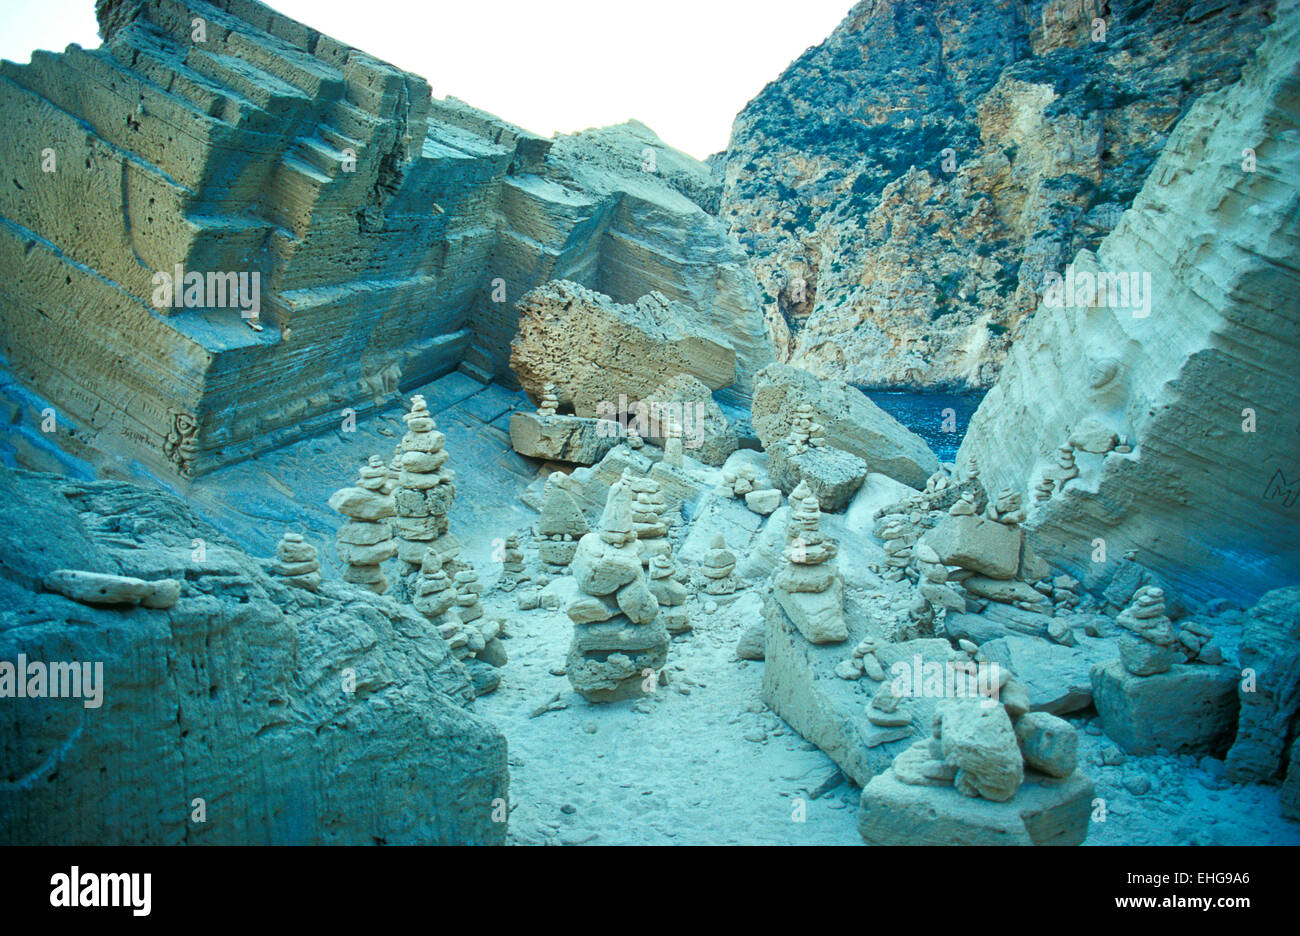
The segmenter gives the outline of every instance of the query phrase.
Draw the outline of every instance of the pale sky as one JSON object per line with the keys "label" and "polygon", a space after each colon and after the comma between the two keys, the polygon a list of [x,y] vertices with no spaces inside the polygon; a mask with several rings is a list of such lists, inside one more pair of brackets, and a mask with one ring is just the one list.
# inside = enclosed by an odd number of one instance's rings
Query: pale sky
{"label": "pale sky", "polygon": [[[269,5],[319,31],[428,79],[437,98],[450,94],[544,136],[637,119],[650,126],[668,143],[701,159],[724,148],[736,113],[805,49],[822,41],[849,11],[852,0],[430,0],[277,0]],[[90,49],[99,45],[93,0],[0,0],[0,58],[26,63],[33,48],[61,51],[72,41]]]}

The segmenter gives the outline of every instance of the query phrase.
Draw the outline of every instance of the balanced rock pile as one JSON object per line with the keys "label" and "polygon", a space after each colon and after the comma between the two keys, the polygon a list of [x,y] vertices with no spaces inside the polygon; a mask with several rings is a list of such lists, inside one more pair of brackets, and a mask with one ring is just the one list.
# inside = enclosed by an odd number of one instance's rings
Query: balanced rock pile
{"label": "balanced rock pile", "polygon": [[703,558],[700,569],[700,584],[706,594],[713,596],[721,596],[734,594],[738,585],[734,573],[737,563],[737,556],[727,547],[723,534],[716,534],[713,538],[709,549]]}
{"label": "balanced rock pile", "polygon": [[[478,621],[484,616],[478,599],[482,588],[471,568],[451,575],[443,568],[441,555],[432,549],[427,549],[413,587],[412,605],[438,629],[456,659],[464,661],[471,657],[498,668],[507,663],[507,654],[501,642],[502,628],[498,621]],[[476,691],[480,694],[496,687],[499,677],[485,678],[475,671],[472,675]]]}
{"label": "balanced rock pile", "polygon": [[548,478],[536,528],[540,561],[552,572],[564,571],[572,561],[581,537],[588,533],[589,526],[577,501],[572,494],[563,488],[557,478],[563,476],[556,473]]}
{"label": "balanced rock pile", "polygon": [[634,527],[631,489],[627,479],[621,478],[611,486],[597,530],[581,537],[570,567],[581,595],[565,608],[575,627],[567,661],[567,675],[575,690],[589,701],[603,702],[638,696],[657,686],[657,672],[666,662],[670,637],[659,615],[659,604],[643,570]]}
{"label": "balanced rock pile", "polygon": [[820,509],[818,501],[805,483],[800,483],[790,495],[790,516],[786,531],[786,543],[781,563],[773,577],[774,598],[806,640],[816,644],[832,643],[847,640],[848,632],[843,609],[843,580],[834,559],[838,550],[835,542],[820,532]]}
{"label": "balanced rock pile", "polygon": [[914,526],[908,517],[902,514],[891,514],[880,517],[875,523],[874,533],[884,541],[884,550],[887,556],[882,575],[887,581],[897,582],[903,579],[912,560],[913,545],[915,541]]}
{"label": "balanced rock pile", "polygon": [[669,529],[668,504],[658,481],[648,476],[633,477],[625,474],[625,480],[633,494],[632,517],[639,550],[643,564],[648,565],[653,557],[670,554],[671,550],[668,538]]}
{"label": "balanced rock pile", "polygon": [[1184,656],[1178,651],[1175,631],[1166,613],[1163,588],[1144,585],[1136,591],[1130,605],[1118,615],[1117,622],[1126,632],[1118,640],[1121,661],[1128,672],[1136,676],[1147,676],[1168,672],[1174,664],[1184,662]]}
{"label": "balanced rock pile", "polygon": [[386,468],[379,456],[371,456],[369,463],[361,469],[356,485],[338,490],[329,499],[329,506],[350,519],[337,531],[337,551],[339,560],[345,564],[343,575],[344,581],[364,586],[380,594],[387,590],[388,583],[381,567],[382,563],[396,554],[398,546],[393,540],[387,518],[393,517],[395,512],[394,497],[383,493],[387,478]]}
{"label": "balanced rock pile", "polygon": [[[1073,725],[1051,714],[1028,711],[1028,697],[1005,671],[998,674],[1002,696],[993,696],[987,689],[942,702],[935,711],[931,735],[899,754],[889,769],[873,778],[864,789],[858,827],[868,844],[1080,844],[1087,835],[1093,785],[1078,769],[1078,735]],[[970,676],[972,687],[982,681]]]}
{"label": "balanced rock pile", "polygon": [[273,573],[286,579],[289,584],[314,592],[319,588],[321,581],[317,552],[314,546],[304,540],[300,533],[286,532],[277,546],[277,559],[272,568]]}
{"label": "balanced rock pile", "polygon": [[456,495],[453,471],[446,466],[445,435],[439,431],[422,395],[412,396],[410,412],[403,416],[408,430],[398,445],[402,466],[397,489],[393,494],[396,516],[397,554],[402,564],[402,577],[415,573],[422,567],[426,550],[431,548],[443,557],[443,565],[458,553],[458,541],[449,531],[448,513]]}
{"label": "balanced rock pile", "polygon": [[689,615],[686,608],[687,590],[677,578],[677,567],[670,554],[657,554],[649,565],[649,586],[660,607],[660,616],[668,633],[675,635],[683,633],[690,629]]}
{"label": "balanced rock pile", "polygon": [[501,552],[502,575],[498,583],[499,587],[504,591],[511,591],[516,588],[523,577],[526,569],[525,556],[520,547],[520,539],[518,535],[511,533],[505,540]]}
{"label": "balanced rock pile", "polygon": [[724,496],[734,498],[743,497],[756,490],[757,470],[753,464],[748,462],[741,462],[733,466],[724,466],[719,492]]}

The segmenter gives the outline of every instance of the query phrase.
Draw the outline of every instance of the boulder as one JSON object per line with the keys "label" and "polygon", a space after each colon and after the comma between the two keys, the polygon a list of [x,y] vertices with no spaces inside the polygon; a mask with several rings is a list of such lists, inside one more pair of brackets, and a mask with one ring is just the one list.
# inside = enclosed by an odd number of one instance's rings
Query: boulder
{"label": "boulder", "polygon": [[939,709],[940,739],[945,762],[956,768],[954,783],[958,791],[968,796],[977,796],[1004,803],[1015,795],[1023,780],[1023,760],[1012,724],[1005,708],[999,704],[988,704],[978,700],[955,700],[946,702]]}
{"label": "boulder", "polygon": [[859,457],[832,447],[811,448],[800,454],[790,455],[782,444],[777,444],[769,449],[769,469],[773,482],[787,495],[801,482],[806,483],[824,511],[837,512],[845,509],[862,484],[868,472],[867,463]]}
{"label": "boulder", "polygon": [[713,398],[710,388],[694,375],[682,373],[657,386],[642,403],[649,418],[641,433],[646,440],[662,447],[666,433],[675,421],[680,432],[685,453],[700,462],[715,467],[722,466],[740,445],[737,433]]}
{"label": "boulder", "polygon": [[1237,674],[1231,667],[1188,664],[1176,664],[1167,672],[1149,676],[1138,676],[1126,671],[1118,660],[1095,667],[1092,674],[1093,697],[1103,730],[1126,753],[1142,755],[1158,752],[1223,754],[1231,743],[1238,719]]}
{"label": "boulder", "polygon": [[1285,750],[1290,726],[1300,705],[1300,587],[1293,586],[1268,592],[1245,614],[1239,652],[1240,670],[1253,672],[1253,678],[1239,682],[1240,718],[1236,738],[1226,760],[1227,776],[1237,782],[1265,782],[1275,779],[1285,768]]}
{"label": "boulder", "polygon": [[810,372],[784,364],[774,363],[760,371],[755,382],[752,411],[753,426],[765,451],[771,454],[790,432],[796,409],[806,403],[824,429],[827,446],[855,455],[865,461],[869,472],[878,472],[912,487],[921,488],[939,466],[938,460],[921,438],[908,430],[878,407],[862,392],[840,381],[819,379]]}
{"label": "boulder", "polygon": [[1004,524],[973,515],[955,516],[949,514],[944,516],[936,527],[924,534],[920,541],[933,548],[945,565],[956,565],[993,579],[1006,580],[1015,578],[1019,568],[1021,552],[1022,534],[1019,526]]}
{"label": "boulder", "polygon": [[[978,642],[983,658],[1009,670],[1027,690],[1031,710],[1060,715],[1087,709],[1093,702],[1091,673],[1095,665],[1116,660],[1118,652],[1113,642],[1084,637],[1072,648],[1041,639],[1013,633]],[[956,615],[964,620],[976,616]],[[951,634],[953,621],[950,616],[948,623]]]}
{"label": "boulder", "polygon": [[1045,774],[1060,778],[1068,777],[1075,771],[1078,761],[1078,735],[1074,726],[1057,716],[1043,712],[1030,712],[1023,715],[1016,721],[1014,729],[1026,766]]}
{"label": "boulder", "polygon": [[518,301],[518,331],[511,345],[510,365],[521,385],[536,400],[548,383],[554,385],[561,404],[571,404],[576,415],[584,417],[617,417],[620,398],[631,401],[649,398],[662,383],[683,374],[695,377],[711,390],[729,386],[735,380],[736,356],[731,343],[696,310],[652,291],[631,304],[621,304],[610,297],[567,280],[552,280],[528,292]]}
{"label": "boulder", "polygon": [[872,845],[1080,845],[1087,836],[1094,792],[1093,782],[1077,771],[1065,780],[1029,773],[1015,797],[1005,803],[964,796],[951,786],[915,785],[901,782],[891,768],[870,781],[863,790],[858,816],[858,828],[865,842]]}
{"label": "boulder", "polygon": [[511,415],[509,429],[511,446],[519,454],[545,460],[587,465],[597,463],[618,441],[618,425],[609,420],[557,415],[548,416],[518,411]]}

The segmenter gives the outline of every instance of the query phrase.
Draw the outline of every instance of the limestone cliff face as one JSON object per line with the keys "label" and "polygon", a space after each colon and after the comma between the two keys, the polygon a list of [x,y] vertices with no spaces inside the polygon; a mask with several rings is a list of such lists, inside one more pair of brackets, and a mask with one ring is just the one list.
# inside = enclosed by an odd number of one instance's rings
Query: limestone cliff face
{"label": "limestone cliff face", "polygon": [[[0,843],[111,844],[504,844],[506,823],[493,820],[493,807],[509,797],[505,738],[472,710],[469,678],[436,631],[412,608],[353,586],[327,581],[316,594],[288,585],[169,495],[116,482],[81,483],[0,468],[0,661],[102,664],[100,705],[87,707],[81,697],[57,697],[6,697],[0,705]],[[180,581],[180,598],[167,609],[91,606],[42,589],[42,581],[58,568]]]}
{"label": "limestone cliff face", "polygon": [[[7,179],[0,193],[0,334],[10,367],[42,392],[101,449],[126,453],[158,474],[192,476],[330,425],[459,366],[481,376],[506,376],[514,301],[534,285],[562,275],[629,303],[655,289],[692,307],[731,336],[741,362],[734,382],[739,396],[771,353],[759,310],[759,290],[741,249],[697,199],[715,211],[718,192],[707,167],[664,146],[647,128],[633,124],[549,142],[453,99],[434,101],[425,82],[249,0],[99,0],[103,48],[36,54],[30,66],[0,65],[0,111],[10,129],[0,146]],[[159,306],[157,274],[179,271],[221,285]],[[249,329],[229,291],[241,274],[257,274],[262,331]]]}
{"label": "limestone cliff face", "polygon": [[1022,2],[863,0],[824,43],[807,51],[738,115],[723,163],[722,215],[749,251],[764,291],[765,314],[781,359],[862,386],[960,389],[990,385],[1041,293],[1045,271],[1059,272],[1080,249],[1095,249],[1136,195],[1174,125],[1198,96],[1232,82],[1258,43],[1272,4],[1260,2],[1041,0]]}
{"label": "limestone cliff face", "polygon": [[[1012,350],[1001,376],[974,415],[957,462],[977,462],[986,488],[1032,491],[1039,476],[1054,471],[1049,455],[1084,426],[1094,441],[1107,430],[1128,440],[1132,453],[1076,454],[1080,475],[1031,512],[1027,528],[1034,550],[1092,584],[1104,582],[1127,552],[1190,598],[1230,597],[1247,604],[1270,587],[1300,579],[1300,396],[1295,373],[1300,354],[1300,78],[1300,4],[1287,0],[1240,83],[1201,98],[1180,123],[1135,201],[1096,252],[1075,257],[1075,297],[1059,307],[1041,306]],[[1150,309],[1125,306],[1109,293],[1089,304],[1080,273],[1149,277]],[[1094,561],[1097,539],[1104,540],[1105,561]],[[1247,147],[1256,153],[1256,163],[1242,162]]]}

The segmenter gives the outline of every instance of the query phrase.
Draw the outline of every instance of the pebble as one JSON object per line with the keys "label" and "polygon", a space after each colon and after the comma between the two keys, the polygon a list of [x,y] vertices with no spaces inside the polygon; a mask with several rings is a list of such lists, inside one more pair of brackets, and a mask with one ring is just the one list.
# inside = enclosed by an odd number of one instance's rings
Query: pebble
{"label": "pebble", "polygon": [[758,743],[764,742],[767,738],[766,732],[760,728],[753,728],[746,731],[743,736],[744,740],[751,742]]}
{"label": "pebble", "polygon": [[1145,794],[1150,791],[1151,783],[1149,779],[1146,775],[1137,773],[1132,773],[1125,776],[1123,780],[1124,787],[1132,794],[1136,796],[1140,796]]}

